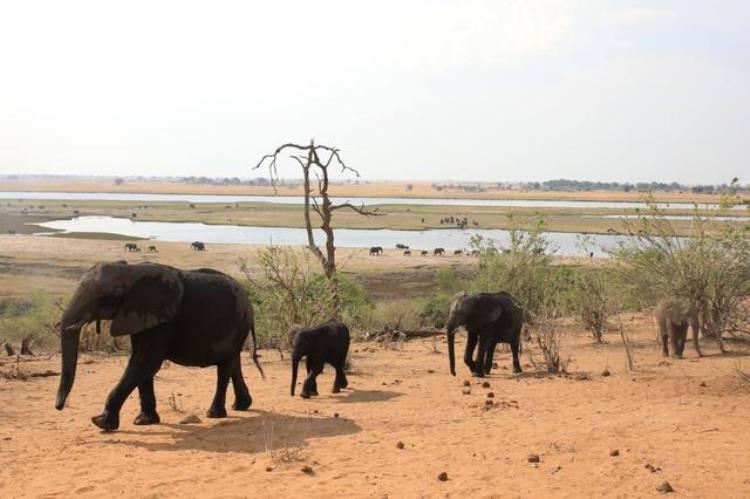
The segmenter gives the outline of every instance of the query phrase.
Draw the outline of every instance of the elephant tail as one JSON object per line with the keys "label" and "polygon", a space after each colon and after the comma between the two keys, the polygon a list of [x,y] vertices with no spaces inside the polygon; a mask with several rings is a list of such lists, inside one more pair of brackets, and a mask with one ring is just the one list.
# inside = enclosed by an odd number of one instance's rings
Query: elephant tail
{"label": "elephant tail", "polygon": [[253,343],[252,359],[262,378],[264,381],[266,378],[264,372],[260,363],[258,359],[257,346],[257,342],[255,330],[254,323],[250,327],[250,332],[252,337]]}

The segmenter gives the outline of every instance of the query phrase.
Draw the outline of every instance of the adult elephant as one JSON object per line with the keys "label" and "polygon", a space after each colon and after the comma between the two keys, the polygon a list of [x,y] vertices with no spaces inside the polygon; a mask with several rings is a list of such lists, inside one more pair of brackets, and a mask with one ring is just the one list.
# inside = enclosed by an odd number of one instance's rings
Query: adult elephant
{"label": "adult elephant", "polygon": [[[456,295],[451,304],[447,325],[450,371],[455,377],[455,350],[454,346],[455,330],[462,325],[468,332],[464,361],[475,377],[482,377],[491,372],[494,352],[497,343],[508,343],[511,347],[513,362],[513,372],[518,373],[522,372],[519,360],[521,333],[523,322],[523,309],[518,305],[510,294],[504,292],[469,294],[464,292]],[[477,347],[476,361],[472,356]]]}
{"label": "adult elephant", "polygon": [[383,248],[379,246],[374,246],[370,248],[369,253],[370,255],[374,255],[378,256],[382,255],[383,251]]}
{"label": "adult elephant", "polygon": [[159,423],[153,384],[154,376],[165,359],[187,366],[218,366],[218,379],[215,395],[207,416],[217,418],[226,417],[225,402],[226,389],[231,378],[235,396],[234,410],[247,410],[253,402],[241,372],[240,353],[249,332],[253,339],[253,359],[262,376],[263,372],[257,359],[253,310],[245,291],[232,277],[211,269],[184,271],[160,264],[146,263],[130,265],[125,261],[97,263],[83,276],[69,304],[63,313],[60,326],[62,357],[62,371],[55,408],[62,410],[73,385],[76,369],[81,328],[87,323],[96,322],[98,332],[101,320],[111,320],[110,333],[114,336],[131,335],[131,356],[122,378],[108,396],[102,413],[90,419],[95,425],[105,430],[116,430],[119,426],[119,411],[127,398],[137,386],[140,398],[141,411],[133,423],[139,425]]}
{"label": "adult elephant", "polygon": [[196,241],[191,244],[191,249],[195,251],[205,251],[205,246],[204,242]]}

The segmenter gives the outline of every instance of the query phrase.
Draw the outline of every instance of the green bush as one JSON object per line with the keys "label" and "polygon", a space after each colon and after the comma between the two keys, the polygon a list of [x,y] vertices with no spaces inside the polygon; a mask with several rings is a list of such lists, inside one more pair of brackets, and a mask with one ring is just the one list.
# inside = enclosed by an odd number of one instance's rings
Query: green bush
{"label": "green bush", "polygon": [[59,304],[54,298],[44,291],[35,291],[30,298],[0,298],[0,344],[11,343],[18,351],[22,339],[30,334],[33,338],[35,346],[45,350],[59,347],[59,339],[55,332],[54,324],[58,321],[61,314]]}

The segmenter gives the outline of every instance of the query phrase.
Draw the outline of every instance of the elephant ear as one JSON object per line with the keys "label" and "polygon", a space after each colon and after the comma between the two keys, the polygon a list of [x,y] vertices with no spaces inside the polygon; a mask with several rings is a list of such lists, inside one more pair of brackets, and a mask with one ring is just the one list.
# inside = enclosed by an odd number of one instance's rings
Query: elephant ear
{"label": "elephant ear", "polygon": [[177,270],[164,266],[144,264],[130,266],[128,280],[131,284],[112,322],[110,330],[112,336],[118,336],[135,334],[158,325],[172,320],[177,316],[183,296],[184,289]]}
{"label": "elephant ear", "polygon": [[469,315],[469,327],[478,330],[483,328],[498,320],[502,314],[502,308],[500,304],[489,295],[479,294],[469,298],[471,301],[471,312]]}

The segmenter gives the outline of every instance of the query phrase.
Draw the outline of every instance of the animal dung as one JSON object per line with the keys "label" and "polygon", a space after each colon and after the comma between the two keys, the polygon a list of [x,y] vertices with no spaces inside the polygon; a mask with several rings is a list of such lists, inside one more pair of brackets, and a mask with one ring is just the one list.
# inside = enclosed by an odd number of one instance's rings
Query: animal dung
{"label": "animal dung", "polygon": [[486,394],[487,398],[494,398],[494,392],[491,391]]}
{"label": "animal dung", "polygon": [[490,388],[491,385],[490,384],[488,381],[484,381],[483,383],[482,381],[482,387],[485,388]]}
{"label": "animal dung", "polygon": [[608,369],[604,369],[602,373],[603,378],[604,377],[607,377],[611,375],[610,371]]}
{"label": "animal dung", "polygon": [[470,387],[470,381],[468,380],[464,380],[463,382],[463,386],[466,387]]}
{"label": "animal dung", "polygon": [[314,471],[312,467],[308,465],[306,465],[301,468],[301,470],[302,472],[309,475],[313,475],[314,473]]}
{"label": "animal dung", "polygon": [[405,446],[404,442],[400,441],[398,441],[396,445],[397,448],[400,449],[400,450],[405,448]]}
{"label": "animal dung", "polygon": [[610,451],[609,455],[612,457],[616,457],[620,455],[619,450],[615,449],[614,449]]}
{"label": "animal dung", "polygon": [[494,405],[494,401],[493,400],[488,398],[489,399],[485,400],[485,405],[486,407],[490,407]]}
{"label": "animal dung", "polygon": [[446,472],[442,472],[437,476],[438,480],[444,482],[448,480],[448,475]]}
{"label": "animal dung", "polygon": [[199,424],[202,422],[200,418],[196,415],[191,413],[183,417],[179,422],[179,424]]}
{"label": "animal dung", "polygon": [[528,462],[533,464],[541,462],[540,461],[540,456],[537,454],[532,454],[534,453],[527,455],[527,460]]}
{"label": "animal dung", "polygon": [[339,416],[339,413],[335,412],[337,413],[334,413],[333,417],[336,418],[340,417]]}

